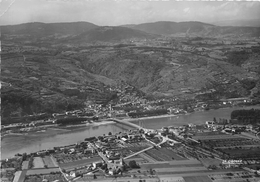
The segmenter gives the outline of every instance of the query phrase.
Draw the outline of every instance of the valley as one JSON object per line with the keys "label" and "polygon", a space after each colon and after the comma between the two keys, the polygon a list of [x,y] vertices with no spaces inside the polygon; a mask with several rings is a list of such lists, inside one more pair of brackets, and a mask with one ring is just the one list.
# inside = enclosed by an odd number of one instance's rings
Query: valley
{"label": "valley", "polygon": [[[33,23],[2,27],[2,47],[1,51],[2,83],[2,107],[1,114],[3,120],[7,120],[45,113],[49,116],[53,113],[61,113],[67,111],[86,108],[87,104],[100,104],[104,107],[114,106],[130,102],[151,102],[164,99],[167,104],[162,104],[158,109],[183,106],[187,108],[186,103],[193,109],[196,102],[220,101],[224,99],[244,97],[250,97],[255,103],[259,102],[260,46],[260,40],[255,31],[260,28],[247,27],[247,34],[243,33],[245,28],[231,28],[215,26],[198,22],[187,22],[176,25],[170,22],[155,22],[148,25],[144,24],[129,28],[123,27],[101,27],[85,22],[61,23],[53,24]],[[127,88],[133,88],[127,93],[132,99],[122,99]],[[161,32],[166,27],[171,27],[170,32]],[[151,25],[154,29],[153,33],[147,30]],[[178,100],[178,105],[174,101]]]}

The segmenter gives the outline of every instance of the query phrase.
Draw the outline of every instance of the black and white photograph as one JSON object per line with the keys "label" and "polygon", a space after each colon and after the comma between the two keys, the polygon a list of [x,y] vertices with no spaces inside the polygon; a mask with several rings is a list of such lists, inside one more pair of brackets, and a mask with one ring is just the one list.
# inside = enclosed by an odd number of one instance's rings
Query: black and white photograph
{"label": "black and white photograph", "polygon": [[239,182],[260,182],[260,1],[152,0],[0,0],[1,117],[0,182]]}

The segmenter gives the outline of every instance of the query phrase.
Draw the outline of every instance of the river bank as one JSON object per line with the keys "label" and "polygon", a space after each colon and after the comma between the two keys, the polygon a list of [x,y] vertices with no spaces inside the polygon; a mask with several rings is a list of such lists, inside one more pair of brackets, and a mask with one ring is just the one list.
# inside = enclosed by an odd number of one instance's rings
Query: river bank
{"label": "river bank", "polygon": [[[96,136],[102,136],[103,134],[123,132],[132,128],[125,126],[121,124],[117,124],[112,121],[101,121],[94,124],[85,125],[84,127],[80,126],[74,127],[73,126],[69,127],[49,128],[44,132],[33,133],[26,135],[10,135],[3,138],[1,145],[1,158],[8,158],[13,156],[18,153],[29,153],[38,151],[46,149],[50,149],[56,146],[63,146],[78,143],[76,142],[82,141],[86,138]],[[185,124],[193,123],[194,124],[205,124],[205,121],[213,120],[214,117],[218,119],[221,118],[229,119],[232,111],[238,109],[245,109],[260,108],[259,104],[258,106],[236,107],[205,111],[199,111],[187,114],[171,115],[166,115],[150,117],[136,118],[119,118],[121,119],[138,124],[140,123],[143,127],[151,129],[159,129],[165,126],[182,126]]]}

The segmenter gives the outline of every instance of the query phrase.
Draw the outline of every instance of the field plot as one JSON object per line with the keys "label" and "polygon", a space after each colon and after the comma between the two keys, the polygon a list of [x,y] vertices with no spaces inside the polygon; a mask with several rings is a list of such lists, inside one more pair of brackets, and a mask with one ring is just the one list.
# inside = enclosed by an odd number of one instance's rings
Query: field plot
{"label": "field plot", "polygon": [[234,138],[230,139],[227,139],[229,140],[223,139],[213,140],[205,140],[201,141],[204,142],[202,143],[208,145],[214,148],[222,148],[235,147],[239,147],[243,148],[247,147],[259,147],[260,145],[260,141],[256,140],[254,140],[243,138]]}
{"label": "field plot", "polygon": [[23,161],[22,166],[22,170],[28,169],[29,167],[29,161]]}
{"label": "field plot", "polygon": [[193,159],[191,160],[185,160],[171,161],[167,162],[171,165],[176,165],[181,166],[186,165],[184,166],[189,165],[193,165],[198,164],[196,165],[201,165],[201,162],[197,160]]}
{"label": "field plot", "polygon": [[16,171],[15,174],[13,181],[14,182],[18,182],[18,180],[19,180],[22,173],[22,171]]}
{"label": "field plot", "polygon": [[201,158],[200,160],[204,166],[208,167],[208,166],[212,165],[219,166],[222,162],[222,160],[217,159],[205,158]]}
{"label": "field plot", "polygon": [[235,139],[240,138],[238,139],[242,139],[245,137],[234,135],[220,134],[222,135],[204,135],[198,136],[200,135],[196,136],[192,136],[192,139],[199,140],[211,140],[226,139]]}
{"label": "field plot", "polygon": [[124,160],[127,164],[132,160],[134,160],[139,164],[145,163],[148,161],[146,160],[140,156],[138,155]]}
{"label": "field plot", "polygon": [[46,169],[36,169],[28,170],[26,174],[26,175],[30,175],[45,174],[50,174],[52,172],[56,172],[54,173],[60,172],[60,169],[58,168],[50,168]]}
{"label": "field plot", "polygon": [[96,157],[99,155],[95,154],[71,154],[57,153],[53,155],[53,156],[59,164],[66,163],[74,162],[77,161],[91,158],[92,157]]}
{"label": "field plot", "polygon": [[175,153],[175,152],[169,149],[165,148],[161,148],[157,149],[152,149],[148,151],[145,152],[145,153],[153,158],[158,161],[164,161],[181,160],[186,160],[186,158],[183,158]]}
{"label": "field plot", "polygon": [[197,176],[199,173],[203,173],[209,171],[204,167],[182,167],[178,168],[163,168],[153,169],[155,170],[157,174],[181,174],[198,173]]}
{"label": "field plot", "polygon": [[45,165],[46,165],[50,168],[54,167],[58,167],[57,164],[56,166],[50,156],[45,156],[43,159]]}
{"label": "field plot", "polygon": [[150,156],[143,152],[144,153],[140,153],[139,156],[143,158],[145,161],[152,162],[156,162],[156,160]]}
{"label": "field plot", "polygon": [[34,168],[44,168],[44,163],[41,157],[34,157],[33,163],[34,165],[33,169]]}
{"label": "field plot", "polygon": [[250,148],[248,149],[222,149],[222,151],[230,155],[231,157],[236,158],[259,158],[260,156],[260,148]]}
{"label": "field plot", "polygon": [[58,180],[60,182],[66,182],[66,181],[62,174],[60,173],[56,174],[51,174],[41,175],[37,175],[27,176],[24,182],[42,182],[44,178],[45,179],[48,181],[54,181]]}
{"label": "field plot", "polygon": [[209,177],[205,176],[193,176],[189,177],[183,177],[185,181],[186,182],[212,182],[212,181]]}
{"label": "field plot", "polygon": [[203,167],[205,169],[201,163],[191,164],[185,164],[171,165],[170,163],[166,162],[159,162],[157,163],[150,163],[142,164],[140,165],[142,169],[147,169],[154,168],[152,169],[159,168],[171,168],[171,169],[183,167],[183,168],[188,167],[195,167],[193,168],[199,167]]}
{"label": "field plot", "polygon": [[135,153],[147,148],[151,146],[146,143],[141,142],[139,143],[130,143],[126,144],[127,148],[128,149]]}
{"label": "field plot", "polygon": [[101,161],[101,159],[98,155],[97,157],[92,157],[94,158],[80,160],[72,162],[59,164],[60,167],[64,169],[70,169],[83,166],[88,165],[89,165],[94,162]]}
{"label": "field plot", "polygon": [[213,175],[215,174],[209,175],[209,176],[213,182],[231,182],[229,181],[236,182],[243,182],[247,180],[247,181],[258,182],[260,181],[260,177],[255,175],[254,173],[245,171],[243,172],[238,172],[230,173],[226,173],[221,175],[217,174]]}

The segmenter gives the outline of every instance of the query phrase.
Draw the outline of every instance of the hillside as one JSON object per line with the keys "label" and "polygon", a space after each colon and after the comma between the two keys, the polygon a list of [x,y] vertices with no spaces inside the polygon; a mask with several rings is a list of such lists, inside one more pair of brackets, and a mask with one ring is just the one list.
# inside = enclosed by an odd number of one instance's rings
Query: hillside
{"label": "hillside", "polygon": [[250,19],[248,20],[226,20],[214,22],[212,24],[219,26],[230,26],[245,27],[260,27],[260,19]]}
{"label": "hillside", "polygon": [[[217,61],[207,56],[204,56],[190,52],[174,51],[160,48],[146,47],[132,47],[130,48],[111,50],[101,50],[95,54],[93,50],[84,54],[74,54],[69,57],[79,60],[84,68],[93,73],[113,79],[119,78],[138,88],[148,94],[160,96],[177,96],[189,98],[195,97],[199,93],[203,93],[208,90],[213,89],[217,91],[214,97],[218,98],[229,97],[237,97],[250,95],[250,91],[255,85],[259,77],[253,72],[249,72],[240,66],[235,65],[231,61],[233,54],[230,58]],[[253,87],[247,87],[247,82],[251,80],[253,83]],[[256,58],[252,58],[249,64]],[[249,56],[242,61],[248,60]]]}
{"label": "hillside", "polygon": [[1,32],[2,36],[9,35],[14,35],[19,38],[19,36],[23,36],[25,37],[29,36],[28,38],[32,39],[33,38],[42,38],[47,36],[51,36],[56,34],[61,35],[77,35],[79,34],[95,28],[99,26],[96,25],[91,23],[85,22],[81,22],[61,23],[45,23],[35,22],[33,23],[28,23],[16,25],[1,26]]}
{"label": "hillside", "polygon": [[[87,101],[105,105],[117,98],[118,82],[123,90],[128,85],[132,86],[139,92],[154,99],[161,97],[206,100],[251,96],[260,98],[260,61],[259,40],[251,37],[254,29],[256,35],[259,28],[243,27],[236,30],[232,27],[221,27],[195,22],[177,23],[165,22],[147,24],[150,26],[135,25],[141,27],[156,27],[148,32],[122,27],[97,27],[90,25],[91,29],[86,31],[89,24],[79,23],[83,28],[75,29],[75,23],[59,24],[59,28],[69,26],[67,30],[60,30],[56,24],[50,25],[56,28],[49,28],[49,24],[34,23],[25,25],[9,26],[10,31],[3,33],[1,58],[2,106],[1,114],[2,118],[15,117],[20,117],[25,115],[45,112],[49,113],[66,111],[72,109],[84,108]],[[171,31],[191,34],[208,35],[192,38],[187,37],[157,36],[155,32],[168,34],[173,33]],[[244,32],[250,32],[244,34],[247,38],[246,40],[236,36]],[[225,34],[234,38],[223,39],[218,37]],[[66,38],[57,38],[54,34],[61,34]],[[137,97],[129,95],[133,100]],[[32,29],[27,27],[33,25]],[[46,27],[44,29],[38,27]]]}
{"label": "hillside", "polygon": [[108,78],[90,73],[84,70],[79,67],[80,63],[75,60],[69,60],[62,56],[57,57],[53,56],[16,54],[2,55],[2,74],[1,79],[3,86],[1,92],[2,106],[2,117],[5,118],[9,116],[21,116],[26,114],[30,114],[44,112],[60,112],[65,110],[69,110],[73,108],[83,108],[85,100],[92,100],[100,103],[104,103],[112,97],[114,93],[107,90],[108,86],[112,86],[116,84],[116,82]]}
{"label": "hillside", "polygon": [[71,40],[76,41],[85,42],[98,41],[102,41],[106,42],[113,41],[118,41],[126,39],[149,39],[157,37],[155,36],[157,35],[152,35],[148,33],[137,30],[129,29],[131,28],[119,27],[115,27],[105,26],[103,27],[98,27],[94,29],[90,30],[78,35]]}
{"label": "hillside", "polygon": [[144,31],[147,32],[157,34],[166,34],[166,35],[178,33],[186,33],[198,32],[202,31],[208,27],[213,27],[213,25],[203,23],[199,22],[181,22],[179,23],[167,21],[159,21],[161,22],[147,23],[136,25],[132,27],[131,28]]}
{"label": "hillside", "polygon": [[181,34],[185,35],[202,36],[212,36],[216,37],[225,36],[230,36],[228,35],[237,36],[245,35],[248,36],[254,36],[258,37],[260,34],[260,28],[258,27],[240,27],[224,26],[224,27],[212,25],[213,24],[208,24],[200,22],[178,22],[180,23],[165,21],[159,21],[161,22],[147,23],[141,24],[133,26],[130,27],[133,29],[140,30],[146,32],[155,34],[168,35]]}

